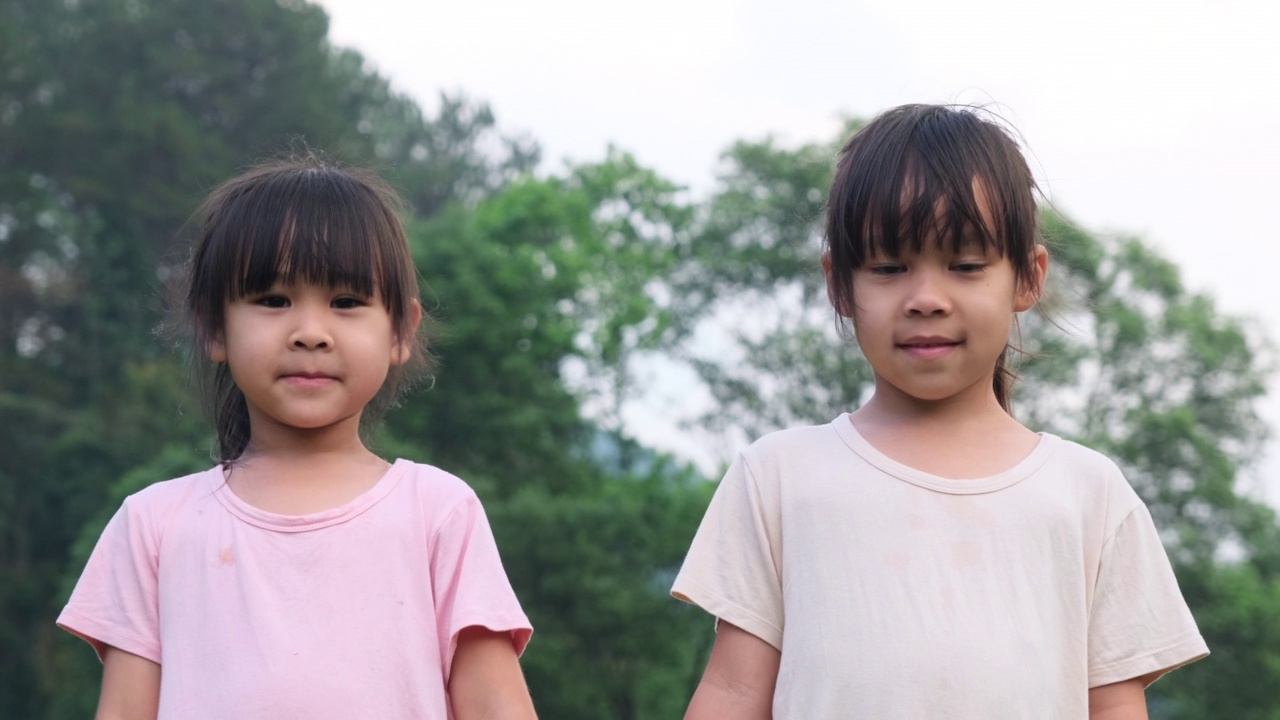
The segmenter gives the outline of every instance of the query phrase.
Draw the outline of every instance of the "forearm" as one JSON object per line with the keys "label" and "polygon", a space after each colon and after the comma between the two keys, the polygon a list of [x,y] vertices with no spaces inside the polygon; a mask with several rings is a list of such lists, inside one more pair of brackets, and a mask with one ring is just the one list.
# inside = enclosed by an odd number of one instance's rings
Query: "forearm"
{"label": "forearm", "polygon": [[469,699],[460,697],[458,702],[453,702],[454,718],[458,720],[536,720],[536,714],[528,692],[521,687],[521,692],[504,691],[500,690],[484,696]]}
{"label": "forearm", "polygon": [[721,720],[725,718],[733,718],[737,720],[770,720],[772,716],[772,698],[757,690],[748,688],[732,688],[719,685],[704,678],[697,688],[685,714],[684,720]]}

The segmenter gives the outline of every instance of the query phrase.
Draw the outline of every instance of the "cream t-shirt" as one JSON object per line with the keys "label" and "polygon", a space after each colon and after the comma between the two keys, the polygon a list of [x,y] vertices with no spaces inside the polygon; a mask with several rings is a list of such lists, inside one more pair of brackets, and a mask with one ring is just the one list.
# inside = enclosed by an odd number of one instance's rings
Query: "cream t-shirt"
{"label": "cream t-shirt", "polygon": [[434,467],[400,460],[369,490],[341,507],[303,516],[272,514],[242,502],[225,484],[221,467],[153,485],[129,497],[105,529],[57,624],[90,642],[101,655],[109,644],[161,665],[159,720],[328,720],[444,720],[451,716],[446,689],[458,632],[472,625],[510,633],[515,651],[522,651],[532,631],[506,577],[485,514],[474,492],[461,480]]}
{"label": "cream t-shirt", "polygon": [[782,651],[773,711],[777,719],[856,718],[1086,719],[1088,688],[1141,676],[1147,681],[1209,652],[1183,599],[1147,509],[1110,459],[1076,444],[1045,433],[1029,456],[1007,471],[985,479],[951,480],[924,473],[892,460],[870,446],[844,414],[828,425],[777,432],[757,441],[735,460],[716,492],[671,593],[757,636]]}

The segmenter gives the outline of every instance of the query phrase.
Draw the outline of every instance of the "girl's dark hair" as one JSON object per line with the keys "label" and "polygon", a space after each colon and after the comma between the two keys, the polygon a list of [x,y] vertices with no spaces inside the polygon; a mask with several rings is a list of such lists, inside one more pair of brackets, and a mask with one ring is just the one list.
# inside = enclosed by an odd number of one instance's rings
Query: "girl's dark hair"
{"label": "girl's dark hair", "polygon": [[[852,317],[855,304],[854,272],[873,256],[895,257],[921,251],[927,241],[948,244],[957,252],[964,243],[977,241],[984,251],[994,249],[1011,261],[1019,287],[1034,287],[1039,282],[1032,252],[1042,242],[1037,221],[1036,182],[1017,144],[1003,126],[985,116],[985,112],[971,106],[903,105],[884,112],[854,134],[841,151],[828,201],[825,243],[831,266],[829,292],[839,317]],[[1007,368],[1008,344],[997,361],[993,384],[996,397],[1006,412],[1010,410],[1010,389],[1016,375]]]}
{"label": "girl's dark hair", "polygon": [[417,276],[400,216],[405,204],[392,188],[371,172],[342,166],[312,154],[259,164],[213,190],[196,212],[200,232],[188,262],[183,307],[193,338],[193,358],[206,407],[217,433],[216,455],[220,463],[230,464],[243,454],[249,441],[249,418],[246,400],[232,378],[227,364],[209,361],[207,349],[223,339],[225,304],[247,295],[265,292],[278,282],[343,287],[367,296],[377,292],[389,312],[397,338],[411,347],[411,360],[391,368],[386,382],[362,415],[362,426],[374,425],[430,365],[423,334],[413,323],[419,292]]}

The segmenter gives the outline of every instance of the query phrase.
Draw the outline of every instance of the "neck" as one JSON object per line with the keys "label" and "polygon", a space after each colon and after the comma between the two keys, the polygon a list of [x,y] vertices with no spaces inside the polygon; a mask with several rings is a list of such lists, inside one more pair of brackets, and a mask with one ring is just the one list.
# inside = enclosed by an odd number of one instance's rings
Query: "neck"
{"label": "neck", "polygon": [[1038,441],[1038,437],[1019,423],[1000,406],[988,384],[985,393],[962,393],[944,400],[926,401],[893,391],[884,392],[878,387],[875,396],[850,416],[853,425],[870,444],[889,457],[911,467],[943,477],[960,479],[988,477],[1013,466],[1030,452]]}
{"label": "neck", "polygon": [[950,428],[1001,425],[1021,425],[999,404],[989,379],[968,391],[938,400],[928,400],[910,396],[878,379],[875,394],[854,414],[866,421],[886,428],[895,426],[925,428],[945,427]]}
{"label": "neck", "polygon": [[305,452],[292,448],[282,452],[248,451],[235,466],[224,471],[228,488],[239,498],[250,505],[269,512],[288,515],[304,515],[333,509],[344,505],[376,485],[385,474],[390,464],[361,446],[354,449],[334,449],[329,451]]}
{"label": "neck", "polygon": [[359,414],[337,423],[319,428],[299,428],[282,424],[250,411],[250,440],[241,458],[268,459],[299,463],[323,458],[330,460],[337,458],[363,458],[373,455],[364,444],[359,433]]}

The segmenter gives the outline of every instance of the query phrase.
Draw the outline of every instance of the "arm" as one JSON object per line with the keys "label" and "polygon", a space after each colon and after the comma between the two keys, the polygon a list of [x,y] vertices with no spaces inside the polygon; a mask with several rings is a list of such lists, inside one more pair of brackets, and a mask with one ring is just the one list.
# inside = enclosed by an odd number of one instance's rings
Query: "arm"
{"label": "arm", "polygon": [[105,652],[102,685],[96,720],[153,720],[157,717],[160,686],[161,668],[157,663],[108,645]]}
{"label": "arm", "polygon": [[449,680],[448,690],[454,715],[459,720],[532,720],[537,717],[520,668],[517,655],[509,632],[495,632],[481,626],[469,626],[459,633]]}
{"label": "arm", "polygon": [[1140,677],[1089,689],[1089,720],[1147,720],[1148,716],[1145,703],[1145,685]]}
{"label": "arm", "polygon": [[780,661],[780,652],[765,641],[732,624],[721,620],[718,625],[716,638],[707,667],[685,715],[685,720],[717,720],[725,717],[744,720],[770,720],[772,716],[772,704]]}

